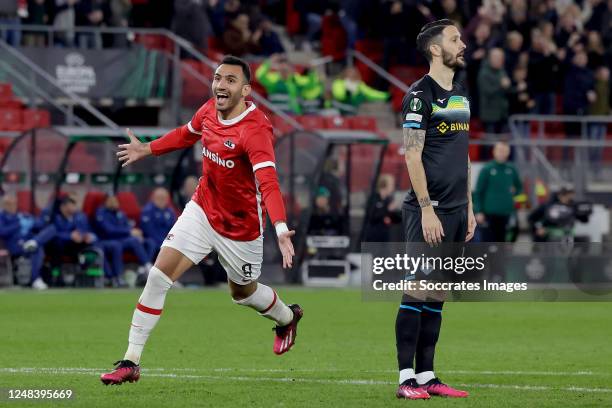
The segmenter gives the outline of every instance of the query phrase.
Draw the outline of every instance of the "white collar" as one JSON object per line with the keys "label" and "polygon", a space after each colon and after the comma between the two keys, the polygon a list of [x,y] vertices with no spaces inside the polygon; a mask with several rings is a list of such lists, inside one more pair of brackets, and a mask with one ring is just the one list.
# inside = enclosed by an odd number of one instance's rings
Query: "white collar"
{"label": "white collar", "polygon": [[249,113],[255,109],[256,107],[255,103],[251,102],[250,103],[250,104],[246,110],[238,116],[232,119],[226,120],[221,119],[218,113],[217,117],[220,123],[227,126],[236,124],[237,123],[243,119]]}

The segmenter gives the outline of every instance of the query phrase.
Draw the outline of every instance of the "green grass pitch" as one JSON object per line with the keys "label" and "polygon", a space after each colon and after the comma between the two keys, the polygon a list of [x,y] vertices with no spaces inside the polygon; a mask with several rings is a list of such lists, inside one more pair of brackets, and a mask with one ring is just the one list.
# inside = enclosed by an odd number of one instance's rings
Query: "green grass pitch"
{"label": "green grass pitch", "polygon": [[398,401],[395,396],[397,378],[393,327],[398,304],[361,301],[360,291],[282,288],[278,292],[285,301],[301,303],[305,310],[296,345],[292,351],[280,357],[272,353],[272,322],[257,316],[252,310],[233,305],[226,290],[171,290],[161,319],[143,354],[141,379],[138,383],[104,387],[97,377],[124,354],[131,316],[140,291],[75,290],[38,293],[26,291],[0,291],[0,388],[31,388],[74,389],[74,399],[67,401],[0,401],[0,405],[14,406],[95,407],[119,406],[138,407],[268,407],[272,406],[295,407],[383,407],[413,405],[433,407],[612,407],[612,316],[610,303],[446,303],[443,317],[444,321],[436,359],[436,372],[446,382],[464,387],[472,394],[465,400]]}

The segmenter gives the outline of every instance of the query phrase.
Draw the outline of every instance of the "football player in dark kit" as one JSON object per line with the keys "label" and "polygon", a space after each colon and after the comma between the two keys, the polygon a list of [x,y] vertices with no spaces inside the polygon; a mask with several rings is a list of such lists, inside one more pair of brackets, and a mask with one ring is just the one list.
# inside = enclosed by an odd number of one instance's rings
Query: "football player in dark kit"
{"label": "football player in dark kit", "polygon": [[[443,242],[463,242],[472,239],[476,225],[470,194],[470,164],[468,154],[468,138],[470,111],[466,90],[459,84],[454,82],[455,71],[465,66],[464,53],[466,45],[462,42],[460,32],[452,21],[446,19],[427,23],[417,37],[417,46],[430,63],[430,72],[411,86],[403,101],[403,133],[406,162],[412,186],[404,202],[402,209],[407,242],[425,242],[433,247]],[[397,398],[414,399],[428,399],[432,395],[451,397],[468,397],[468,392],[455,389],[441,382],[434,374],[434,355],[441,325],[444,293],[409,294],[403,295],[396,322],[396,340],[399,369],[399,387],[397,391]]]}

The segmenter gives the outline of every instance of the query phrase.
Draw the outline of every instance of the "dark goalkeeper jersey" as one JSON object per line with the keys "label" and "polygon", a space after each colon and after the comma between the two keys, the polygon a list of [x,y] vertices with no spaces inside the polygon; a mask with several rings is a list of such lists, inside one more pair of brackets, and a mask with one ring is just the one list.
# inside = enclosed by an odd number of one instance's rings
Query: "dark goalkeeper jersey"
{"label": "dark goalkeeper jersey", "polygon": [[[422,159],[427,181],[429,195],[436,212],[451,213],[467,206],[467,178],[470,107],[466,91],[459,83],[455,83],[451,91],[445,90],[428,75],[426,75],[411,86],[403,101],[402,113],[403,117],[403,128],[421,129],[426,131]],[[412,189],[407,194],[404,204],[409,207],[420,208],[415,193]]]}

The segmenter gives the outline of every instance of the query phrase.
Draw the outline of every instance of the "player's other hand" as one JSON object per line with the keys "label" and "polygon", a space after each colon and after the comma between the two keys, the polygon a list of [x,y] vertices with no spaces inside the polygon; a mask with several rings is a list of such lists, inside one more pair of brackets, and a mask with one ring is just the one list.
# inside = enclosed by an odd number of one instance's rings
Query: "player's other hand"
{"label": "player's other hand", "polygon": [[470,209],[472,208],[468,209],[468,221],[467,232],[465,242],[469,242],[473,237],[477,226],[477,222],[476,218],[472,209]]}
{"label": "player's other hand", "polygon": [[295,255],[294,248],[291,241],[291,237],[295,235],[295,230],[290,230],[279,235],[278,242],[279,248],[283,257],[283,268],[292,268],[293,256]]}
{"label": "player's other hand", "polygon": [[422,221],[421,219],[423,235],[426,242],[431,246],[436,246],[442,242],[444,235],[443,227],[439,219],[435,213],[432,206],[422,208]]}
{"label": "player's other hand", "polygon": [[151,150],[149,144],[140,142],[134,134],[130,129],[126,129],[126,133],[130,142],[129,144],[124,144],[118,145],[119,150],[117,153],[118,161],[123,162],[122,167],[124,167],[151,154]]}

